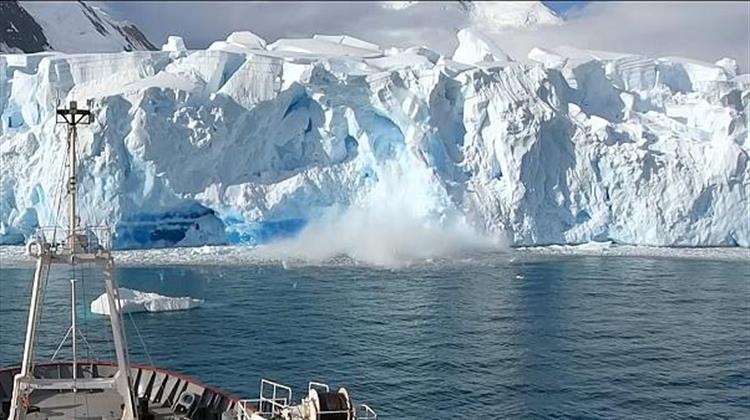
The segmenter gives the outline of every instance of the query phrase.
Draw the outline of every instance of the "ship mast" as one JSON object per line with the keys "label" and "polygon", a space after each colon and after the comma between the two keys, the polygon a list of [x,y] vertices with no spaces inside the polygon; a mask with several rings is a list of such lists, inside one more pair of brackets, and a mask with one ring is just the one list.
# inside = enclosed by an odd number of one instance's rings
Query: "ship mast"
{"label": "ship mast", "polygon": [[57,109],[56,113],[59,123],[64,123],[68,125],[68,133],[67,144],[69,168],[67,185],[68,201],[68,215],[69,217],[67,243],[71,250],[76,250],[76,233],[79,227],[79,223],[76,206],[77,200],[77,190],[76,186],[77,172],[77,153],[76,149],[77,135],[77,126],[83,124],[87,125],[91,123],[92,119],[92,114],[90,109],[78,109],[76,101],[71,101],[68,109]]}
{"label": "ship mast", "polygon": [[[25,420],[29,404],[33,405],[33,391],[37,389],[65,391],[114,389],[122,398],[122,420],[136,420],[137,415],[124,331],[117,283],[114,274],[114,260],[111,253],[110,234],[108,229],[90,227],[81,230],[77,213],[77,126],[92,124],[93,115],[90,109],[80,109],[75,101],[71,101],[68,108],[56,109],[56,123],[68,125],[66,146],[68,165],[67,187],[68,199],[68,222],[66,239],[61,243],[55,243],[56,228],[41,228],[36,236],[27,246],[28,253],[37,260],[32,289],[21,370],[14,378],[14,385],[8,420]],[[48,379],[40,380],[34,376],[33,368],[38,327],[41,317],[44,289],[51,264],[75,264],[80,262],[96,264],[102,267],[105,287],[110,311],[110,321],[115,349],[117,369],[113,377],[79,378],[76,350],[75,281],[71,280],[71,319],[73,362],[72,378]],[[51,232],[52,243],[47,241]]]}

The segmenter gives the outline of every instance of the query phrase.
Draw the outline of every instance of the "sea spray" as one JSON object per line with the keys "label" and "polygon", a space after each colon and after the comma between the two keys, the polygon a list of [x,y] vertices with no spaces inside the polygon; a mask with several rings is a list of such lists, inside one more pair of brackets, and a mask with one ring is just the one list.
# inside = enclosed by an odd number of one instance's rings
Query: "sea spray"
{"label": "sea spray", "polygon": [[318,219],[308,224],[296,237],[280,240],[258,248],[258,254],[266,258],[297,259],[313,262],[323,262],[339,256],[347,256],[357,261],[380,266],[400,266],[415,261],[446,257],[472,250],[490,250],[504,247],[502,240],[481,235],[467,223],[463,213],[456,209],[442,185],[432,171],[408,153],[403,153],[400,159],[378,166],[377,178],[368,194],[359,202],[345,208],[331,207]]}

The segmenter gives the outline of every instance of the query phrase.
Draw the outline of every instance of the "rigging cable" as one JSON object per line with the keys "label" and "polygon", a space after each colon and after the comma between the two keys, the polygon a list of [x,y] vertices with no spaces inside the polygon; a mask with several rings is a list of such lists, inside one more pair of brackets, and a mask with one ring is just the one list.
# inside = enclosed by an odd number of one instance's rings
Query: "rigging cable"
{"label": "rigging cable", "polygon": [[85,274],[84,268],[81,271],[81,299],[83,311],[83,325],[84,331],[78,330],[78,331],[83,342],[86,346],[86,360],[91,361],[92,356],[94,361],[99,361],[99,358],[95,349],[94,350],[87,338],[89,335],[89,327],[87,303],[86,293]]}
{"label": "rigging cable", "polygon": [[131,313],[127,312],[128,315],[133,325],[137,335],[144,350],[146,356],[148,360],[150,366],[154,366],[154,364],[146,345],[140,332],[135,322]]}
{"label": "rigging cable", "polygon": [[[64,177],[64,173],[68,160],[68,154],[65,153],[59,172],[58,180],[61,180],[55,195],[55,215],[53,219],[52,245],[56,247],[56,235],[62,206],[61,204],[63,192],[63,187],[65,186]],[[41,295],[40,298],[41,304],[38,308],[38,321],[41,325],[45,312],[40,309],[46,305],[46,291],[48,286],[51,267],[51,261],[48,261],[45,270],[45,277],[43,281],[43,285],[40,291]],[[52,356],[51,360],[54,360],[61,346],[59,346]],[[31,363],[33,371],[34,363],[34,357],[32,357]],[[69,332],[67,332],[61,343],[64,342]],[[41,233],[44,237],[44,232],[42,228]],[[38,335],[36,344],[38,344]]]}
{"label": "rigging cable", "polygon": [[[68,167],[68,153],[66,152],[64,157],[62,161],[62,165],[60,169],[60,174],[58,178],[60,181],[59,188],[56,194],[56,202],[55,207],[56,211],[55,216],[53,222],[53,231],[52,244],[56,246],[56,237],[59,220],[62,206],[61,204],[63,193],[63,189],[66,184],[64,174],[64,170],[67,165]],[[68,139],[68,147],[70,147],[70,139]]]}

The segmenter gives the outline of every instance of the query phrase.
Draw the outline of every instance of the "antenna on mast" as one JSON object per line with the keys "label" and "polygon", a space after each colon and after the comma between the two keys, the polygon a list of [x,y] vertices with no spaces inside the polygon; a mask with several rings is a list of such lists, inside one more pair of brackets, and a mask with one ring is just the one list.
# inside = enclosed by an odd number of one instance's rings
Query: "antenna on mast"
{"label": "antenna on mast", "polygon": [[[56,123],[61,124],[67,124],[68,128],[67,146],[68,158],[68,179],[67,183],[68,203],[68,214],[69,218],[68,227],[67,243],[72,254],[76,253],[77,239],[77,231],[79,227],[79,219],[77,215],[76,193],[77,179],[77,163],[76,159],[77,125],[87,125],[93,123],[93,115],[90,109],[79,109],[76,101],[71,100],[68,108],[56,108]],[[91,102],[90,100],[86,102],[90,106]]]}

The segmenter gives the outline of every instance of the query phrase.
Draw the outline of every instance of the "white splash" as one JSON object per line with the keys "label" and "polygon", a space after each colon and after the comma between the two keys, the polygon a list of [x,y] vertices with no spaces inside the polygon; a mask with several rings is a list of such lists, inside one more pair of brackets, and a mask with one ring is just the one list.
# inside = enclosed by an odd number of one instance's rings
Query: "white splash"
{"label": "white splash", "polygon": [[491,239],[476,232],[466,221],[462,213],[453,208],[442,187],[428,168],[418,167],[417,163],[405,156],[397,161],[385,164],[380,168],[378,181],[361,202],[345,208],[332,208],[319,219],[308,226],[295,238],[282,240],[258,248],[259,255],[271,259],[300,259],[313,262],[322,262],[340,256],[347,256],[357,261],[380,266],[399,266],[413,261],[453,256],[466,251],[501,249],[505,244],[498,238]]}

